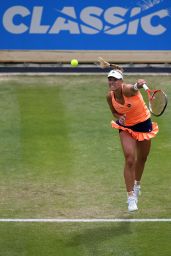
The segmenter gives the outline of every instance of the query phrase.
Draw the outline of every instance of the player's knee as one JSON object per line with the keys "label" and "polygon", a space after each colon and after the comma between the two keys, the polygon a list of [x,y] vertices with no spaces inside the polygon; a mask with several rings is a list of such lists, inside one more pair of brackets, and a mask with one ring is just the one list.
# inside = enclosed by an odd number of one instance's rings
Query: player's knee
{"label": "player's knee", "polygon": [[135,161],[134,157],[133,156],[128,154],[129,155],[125,156],[125,159],[126,165],[130,167],[130,168],[134,165]]}

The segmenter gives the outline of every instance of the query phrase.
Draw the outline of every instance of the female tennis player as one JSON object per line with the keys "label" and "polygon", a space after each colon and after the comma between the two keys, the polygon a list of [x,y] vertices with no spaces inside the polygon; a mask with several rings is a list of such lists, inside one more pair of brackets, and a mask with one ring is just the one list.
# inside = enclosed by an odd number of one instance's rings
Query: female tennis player
{"label": "female tennis player", "polygon": [[108,76],[108,80],[109,90],[107,96],[107,101],[109,105],[111,111],[113,115],[116,120],[111,122],[113,128],[118,129],[121,143],[125,159],[124,173],[124,177],[127,191],[128,201],[128,211],[134,211],[138,210],[137,204],[138,202],[138,197],[140,194],[140,184],[146,161],[150,151],[151,142],[151,138],[155,137],[158,131],[158,127],[157,123],[153,123],[150,118],[151,116],[150,112],[147,107],[139,90],[141,89],[146,82],[144,79],[139,79],[136,84],[128,84],[123,81],[123,74],[122,69],[114,64],[111,64],[107,63],[114,68],[114,69],[109,72]]}

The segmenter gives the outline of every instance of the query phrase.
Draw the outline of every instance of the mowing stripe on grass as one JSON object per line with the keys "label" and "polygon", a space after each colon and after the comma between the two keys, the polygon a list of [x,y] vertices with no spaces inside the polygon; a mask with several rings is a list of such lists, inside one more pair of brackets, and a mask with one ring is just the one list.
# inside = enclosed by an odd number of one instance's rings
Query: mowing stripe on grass
{"label": "mowing stripe on grass", "polygon": [[45,219],[47,218],[41,219],[19,219],[5,218],[3,219],[4,218],[0,219],[0,222],[35,222],[44,223],[48,222],[57,223],[98,223],[103,222],[101,223],[110,222],[171,222],[171,218],[160,218],[138,219],[121,219],[117,218],[113,219],[59,219],[61,218],[57,219],[53,218],[54,219]]}

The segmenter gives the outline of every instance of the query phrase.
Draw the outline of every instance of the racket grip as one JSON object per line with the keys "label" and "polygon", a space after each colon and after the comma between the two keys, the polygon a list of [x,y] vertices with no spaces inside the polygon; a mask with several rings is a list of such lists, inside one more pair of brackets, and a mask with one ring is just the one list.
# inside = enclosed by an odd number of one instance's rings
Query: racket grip
{"label": "racket grip", "polygon": [[143,84],[143,87],[145,91],[149,89],[147,85],[145,84]]}

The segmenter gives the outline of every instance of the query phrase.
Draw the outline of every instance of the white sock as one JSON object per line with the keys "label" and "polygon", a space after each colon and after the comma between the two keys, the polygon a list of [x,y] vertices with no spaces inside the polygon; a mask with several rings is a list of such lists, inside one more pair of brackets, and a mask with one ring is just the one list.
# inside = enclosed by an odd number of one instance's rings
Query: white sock
{"label": "white sock", "polygon": [[135,179],[134,184],[136,186],[140,186],[140,181],[136,181]]}
{"label": "white sock", "polygon": [[127,193],[127,197],[130,198],[128,197],[133,197],[134,195],[134,191],[131,191]]}

